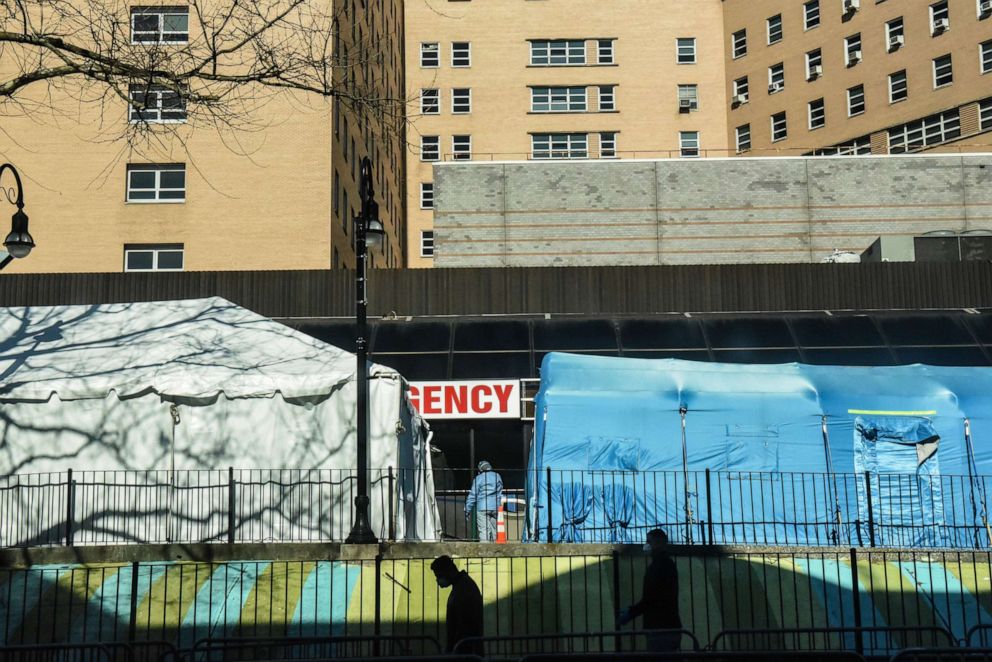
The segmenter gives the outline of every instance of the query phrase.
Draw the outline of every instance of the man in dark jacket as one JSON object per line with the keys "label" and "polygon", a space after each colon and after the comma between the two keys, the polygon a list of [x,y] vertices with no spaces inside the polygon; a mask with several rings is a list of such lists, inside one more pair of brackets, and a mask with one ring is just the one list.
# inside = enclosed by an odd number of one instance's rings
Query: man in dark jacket
{"label": "man in dark jacket", "polygon": [[[432,561],[431,569],[434,573],[439,587],[444,588],[450,587],[451,591],[448,598],[446,613],[447,653],[453,653],[456,642],[469,637],[483,637],[483,606],[482,597],[478,587],[466,571],[459,571],[451,558],[445,554]],[[458,650],[459,654],[476,655],[483,655],[481,642],[477,642],[470,646],[463,646]]]}
{"label": "man in dark jacket", "polygon": [[[643,616],[643,629],[648,630],[681,630],[682,625],[678,610],[679,587],[677,569],[674,561],[667,553],[668,535],[660,529],[648,531],[645,549],[651,552],[651,561],[644,574],[642,597],[640,601],[620,612],[617,625],[622,626],[639,616]],[[676,651],[680,648],[681,633],[662,633],[647,636],[647,649],[653,652]]]}

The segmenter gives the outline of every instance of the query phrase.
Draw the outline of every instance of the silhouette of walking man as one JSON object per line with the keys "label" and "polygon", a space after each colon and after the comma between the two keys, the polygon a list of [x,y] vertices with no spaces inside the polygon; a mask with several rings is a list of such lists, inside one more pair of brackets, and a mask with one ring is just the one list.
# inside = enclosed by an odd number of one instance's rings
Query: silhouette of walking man
{"label": "silhouette of walking man", "polygon": [[[683,628],[678,609],[679,587],[677,569],[674,561],[667,553],[668,539],[667,535],[662,529],[652,529],[647,535],[645,548],[651,555],[651,561],[644,574],[642,597],[640,601],[621,611],[617,619],[618,628],[643,615],[643,626],[645,630],[675,630]],[[647,636],[647,650],[654,652],[678,651],[680,647],[681,633],[657,633]]]}
{"label": "silhouette of walking man", "polygon": [[[476,582],[464,571],[459,571],[451,557],[444,555],[434,560],[430,566],[435,575],[439,587],[444,588],[450,587],[451,591],[448,598],[446,612],[446,653],[453,653],[456,642],[469,637],[483,637],[483,608],[482,597]],[[483,655],[481,642],[476,642],[473,646],[460,648],[459,653],[469,655]]]}
{"label": "silhouette of walking man", "polygon": [[465,504],[465,519],[470,520],[472,509],[476,509],[476,520],[480,542],[492,542],[496,539],[497,521],[497,512],[502,500],[503,484],[500,474],[493,470],[492,465],[484,460],[478,463],[478,473],[474,479]]}

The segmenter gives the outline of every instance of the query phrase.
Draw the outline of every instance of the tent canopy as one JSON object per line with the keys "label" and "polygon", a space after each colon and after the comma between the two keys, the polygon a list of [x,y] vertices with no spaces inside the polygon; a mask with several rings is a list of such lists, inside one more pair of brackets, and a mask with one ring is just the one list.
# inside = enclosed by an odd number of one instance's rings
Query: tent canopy
{"label": "tent canopy", "polygon": [[[318,398],[328,394],[355,377],[355,355],[329,345],[218,297],[192,300],[0,309],[0,401],[43,402],[56,395],[60,400],[99,399],[115,392],[120,399],[155,393],[167,401],[210,401],[222,393],[229,398],[271,397],[278,392],[285,398]],[[369,375],[399,377],[393,369],[372,364]]]}
{"label": "tent canopy", "polygon": [[[844,367],[795,364],[751,365],[694,362],[672,359],[626,359],[551,353],[544,358],[531,456],[534,538],[548,539],[546,468],[552,468],[550,513],[569,526],[559,534],[622,540],[637,528],[690,523],[683,537],[699,540],[703,509],[727,522],[769,522],[735,534],[758,536],[757,542],[794,542],[804,537],[796,523],[811,523],[821,536],[839,508],[849,508],[847,523],[863,520],[871,498],[874,516],[887,513],[894,524],[910,530],[919,523],[931,524],[930,541],[946,540],[944,529],[957,527],[964,515],[955,504],[945,507],[940,490],[951,489],[978,504],[965,528],[973,527],[979,510],[984,510],[984,489],[974,477],[992,472],[992,369],[916,365],[893,367]],[[861,480],[866,471],[880,477],[871,496]],[[703,483],[706,469],[713,473],[709,489]],[[836,482],[823,477],[843,473]]]}

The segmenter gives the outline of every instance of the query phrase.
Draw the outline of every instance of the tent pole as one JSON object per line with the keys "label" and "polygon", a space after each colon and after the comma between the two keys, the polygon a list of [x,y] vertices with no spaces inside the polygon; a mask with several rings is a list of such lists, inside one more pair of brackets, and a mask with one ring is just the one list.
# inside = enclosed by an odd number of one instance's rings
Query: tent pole
{"label": "tent pole", "polygon": [[841,530],[843,526],[842,513],[839,502],[839,496],[837,487],[836,476],[833,470],[826,415],[821,415],[821,429],[824,446],[826,466],[828,475],[832,483],[833,488],[834,506],[834,520],[837,528],[832,532],[833,542],[838,545]]}
{"label": "tent pole", "polygon": [[982,478],[976,475],[977,471],[972,471],[978,467],[975,460],[973,444],[970,428],[970,420],[965,417],[964,424],[964,432],[968,457],[968,465],[969,477],[971,484],[971,496],[973,515],[975,517],[977,508],[975,501],[975,483],[978,482],[981,496],[981,517],[988,539],[989,545],[992,546],[992,528],[988,520],[986,501],[986,495],[982,486]]}
{"label": "tent pole", "polygon": [[172,534],[173,512],[176,482],[175,475],[175,451],[176,429],[180,422],[179,410],[177,404],[171,404],[169,410],[172,423],[172,430],[170,442],[169,490],[167,507],[166,528],[166,541],[171,543],[173,538]]}
{"label": "tent pole", "polygon": [[682,405],[679,410],[681,421],[681,434],[684,487],[684,507],[686,522],[686,544],[692,544],[692,529],[693,513],[690,501],[690,493],[688,481],[688,467],[687,452],[686,429],[686,420],[687,408]]}

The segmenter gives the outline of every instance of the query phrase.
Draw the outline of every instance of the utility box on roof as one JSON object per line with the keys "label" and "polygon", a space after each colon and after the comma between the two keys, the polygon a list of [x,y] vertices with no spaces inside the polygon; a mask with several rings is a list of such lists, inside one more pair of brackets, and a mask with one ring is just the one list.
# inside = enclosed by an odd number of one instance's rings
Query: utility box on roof
{"label": "utility box on roof", "polygon": [[861,254],[861,262],[910,262],[915,261],[914,236],[909,235],[903,236],[889,236],[879,237]]}

